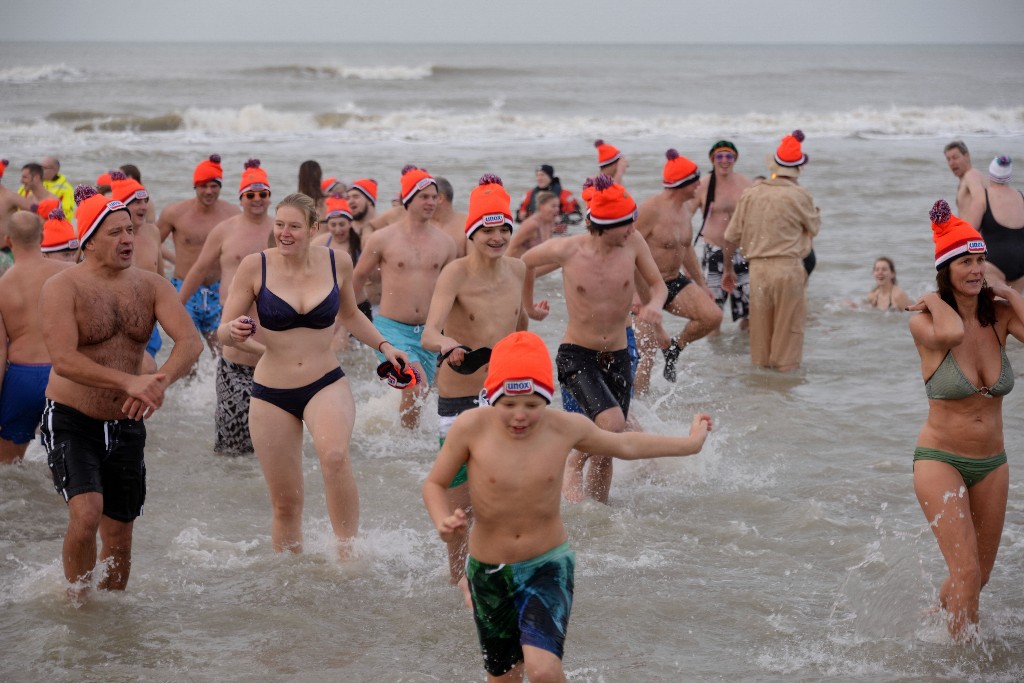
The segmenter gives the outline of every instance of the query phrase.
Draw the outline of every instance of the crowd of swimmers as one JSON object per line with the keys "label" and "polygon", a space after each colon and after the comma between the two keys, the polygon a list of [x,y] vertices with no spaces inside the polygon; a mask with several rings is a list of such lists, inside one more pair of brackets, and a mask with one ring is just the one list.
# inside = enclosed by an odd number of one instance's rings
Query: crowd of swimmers
{"label": "crowd of swimmers", "polygon": [[[257,158],[239,164],[238,203],[220,198],[228,176],[216,153],[197,163],[192,177],[194,195],[157,210],[134,165],[104,172],[93,185],[71,187],[53,156],[23,165],[19,191],[0,187],[0,221],[8,263],[0,282],[0,461],[18,462],[38,429],[55,485],[70,510],[61,558],[71,597],[82,602],[91,589],[125,589],[130,571],[132,527],[145,502],[144,419],[162,406],[167,386],[191,373],[205,346],[217,357],[213,451],[224,455],[256,454],[269,489],[273,550],[302,552],[303,430],[309,431],[324,481],[327,511],[343,560],[359,527],[359,498],[349,452],[356,407],[339,356],[357,342],[375,350],[380,377],[401,392],[398,421],[416,428],[427,392],[436,389],[440,452],[422,490],[426,508],[448,550],[450,577],[473,609],[488,676],[563,681],[561,658],[572,599],[575,558],[560,516],[560,501],[608,500],[614,459],[697,454],[713,424],[710,415],[696,414],[686,438],[644,433],[628,412],[632,398],[651,392],[650,374],[659,360],[665,380],[677,382],[677,360],[688,345],[719,331],[727,304],[738,329],[748,331],[752,364],[782,372],[794,372],[802,362],[807,280],[813,268],[821,213],[799,179],[809,159],[797,129],[764,158],[768,175],[751,180],[734,170],[740,151],[730,140],[716,140],[708,150],[709,174],[673,148],[664,153],[661,188],[638,204],[626,186],[627,158],[616,146],[597,140],[597,168],[576,197],[545,163],[516,209],[500,176],[485,172],[469,194],[467,212],[456,211],[451,183],[413,165],[401,170],[396,204],[378,211],[378,181],[368,177],[342,182],[308,160],[299,167],[298,190],[273,204],[270,177]],[[956,217],[942,200],[931,211],[938,288],[915,301],[897,285],[895,263],[878,257],[867,305],[883,310],[919,312],[909,318],[930,407],[914,456],[914,489],[949,567],[938,596],[954,638],[967,638],[978,621],[978,597],[995,561],[1009,491],[1000,399],[1014,386],[1005,346],[1008,335],[1024,340],[1024,196],[1009,187],[1013,164],[1007,155],[994,158],[985,181],[959,140],[946,147],[948,166],[959,179]],[[529,327],[546,319],[551,305],[535,298],[535,280],[558,270],[568,319],[555,358]],[[673,334],[667,328],[666,312],[685,322]],[[551,409],[557,376],[563,410]]]}

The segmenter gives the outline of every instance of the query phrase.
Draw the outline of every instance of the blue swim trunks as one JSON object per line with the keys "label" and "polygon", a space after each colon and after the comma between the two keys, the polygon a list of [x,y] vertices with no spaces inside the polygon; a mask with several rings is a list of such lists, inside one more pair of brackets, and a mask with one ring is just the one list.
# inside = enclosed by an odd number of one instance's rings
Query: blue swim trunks
{"label": "blue swim trunks", "polygon": [[466,574],[472,598],[474,613],[486,671],[493,676],[502,676],[523,660],[522,646],[527,645],[546,650],[561,658],[573,599],[575,555],[567,542],[533,559],[517,563],[496,565],[482,563],[469,556],[467,560]]}
{"label": "blue swim trunks", "polygon": [[[419,363],[426,374],[429,384],[433,385],[436,372],[436,354],[426,351],[420,344],[423,329],[422,325],[408,325],[385,317],[381,315],[375,315],[372,322],[385,338],[397,348],[406,353],[411,361]],[[379,360],[383,362],[386,358],[381,352],[375,351]]]}
{"label": "blue swim trunks", "polygon": [[[202,285],[189,299],[185,306],[199,331],[204,334],[211,332],[219,326],[222,309],[219,294],[220,282],[218,281],[207,287]],[[179,293],[184,280],[172,277],[171,282]]]}
{"label": "blue swim trunks", "polygon": [[20,364],[8,363],[3,381],[0,399],[0,437],[19,445],[27,443],[31,441],[40,422],[45,405],[45,393],[51,368],[51,364]]}
{"label": "blue swim trunks", "polygon": [[[627,348],[629,355],[631,370],[631,377],[635,383],[635,376],[640,357],[635,335],[633,328],[631,326],[626,328],[627,344]],[[565,386],[561,386],[561,392],[563,407],[563,411],[582,414],[586,415],[586,413],[576,400],[569,392]],[[630,396],[633,395],[632,385],[630,391]]]}
{"label": "blue swim trunks", "polygon": [[162,347],[162,339],[157,325],[154,325],[153,332],[145,350],[149,355],[155,359],[156,355]]}

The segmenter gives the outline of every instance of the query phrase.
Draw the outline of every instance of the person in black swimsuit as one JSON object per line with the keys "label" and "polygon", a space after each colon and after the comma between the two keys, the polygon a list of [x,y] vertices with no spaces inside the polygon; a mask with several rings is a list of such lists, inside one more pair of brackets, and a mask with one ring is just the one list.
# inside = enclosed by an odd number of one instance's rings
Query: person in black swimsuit
{"label": "person in black swimsuit", "polygon": [[[223,344],[245,348],[259,323],[264,329],[265,350],[255,369],[249,418],[253,444],[267,483],[273,508],[272,537],[274,551],[302,552],[301,525],[303,502],[302,443],[303,423],[309,428],[319,458],[331,524],[340,543],[339,556],[348,557],[348,543],[358,531],[358,495],[348,453],[355,411],[352,393],[330,345],[336,317],[359,340],[381,351],[390,363],[408,364],[407,356],[390,345],[357,308],[352,287],[352,265],[348,259],[336,259],[332,249],[310,246],[318,227],[315,202],[307,196],[295,192],[278,203],[274,225],[275,248],[244,258],[231,284],[230,294],[218,335]],[[246,315],[255,302],[258,323]]]}
{"label": "person in black swimsuit", "polygon": [[1007,156],[1000,156],[993,159],[989,167],[990,187],[984,191],[985,207],[980,223],[979,230],[990,250],[986,267],[986,278],[990,283],[1005,282],[1019,292],[1024,292],[1024,195],[1009,186],[1012,176],[1012,160]]}

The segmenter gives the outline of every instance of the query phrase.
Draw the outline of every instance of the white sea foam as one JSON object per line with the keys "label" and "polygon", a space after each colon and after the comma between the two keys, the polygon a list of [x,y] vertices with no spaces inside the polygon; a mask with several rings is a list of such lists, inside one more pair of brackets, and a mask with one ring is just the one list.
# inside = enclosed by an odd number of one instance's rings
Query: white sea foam
{"label": "white sea foam", "polygon": [[0,83],[15,84],[23,84],[39,82],[65,82],[80,81],[86,79],[86,71],[61,63],[57,64],[36,66],[19,66],[0,69]]}
{"label": "white sea foam", "polygon": [[[166,116],[181,116],[182,127],[191,133],[212,135],[253,134],[346,138],[365,140],[401,140],[409,142],[454,142],[500,140],[543,140],[603,136],[621,140],[669,136],[688,140],[724,135],[749,139],[774,139],[796,119],[810,138],[929,138],[963,134],[1013,137],[1024,135],[1024,107],[969,109],[962,107],[863,109],[812,114],[750,112],[745,114],[695,113],[682,115],[620,116],[610,118],[585,115],[558,115],[509,112],[507,104],[500,99],[477,111],[417,107],[391,112],[370,112],[351,102],[344,102],[327,112],[287,111],[256,103],[234,108],[189,107],[179,114],[171,112]],[[41,133],[40,126],[67,132],[67,127],[51,122],[0,120],[0,132],[26,134]],[[124,134],[126,128],[133,134],[146,132],[140,123],[100,132],[115,136]]]}

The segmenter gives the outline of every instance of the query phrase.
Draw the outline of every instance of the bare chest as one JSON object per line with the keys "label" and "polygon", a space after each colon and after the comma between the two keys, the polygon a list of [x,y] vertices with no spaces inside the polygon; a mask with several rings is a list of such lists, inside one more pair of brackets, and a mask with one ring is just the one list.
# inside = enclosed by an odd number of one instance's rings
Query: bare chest
{"label": "bare chest", "polygon": [[[154,296],[152,290],[146,287],[132,286],[127,282],[116,286],[104,288],[88,285],[79,287],[76,293],[76,319],[79,335],[79,345],[83,347],[99,345],[120,338],[139,343],[146,343],[150,337],[156,320],[154,312]],[[131,278],[131,284],[138,284],[137,278]]]}

